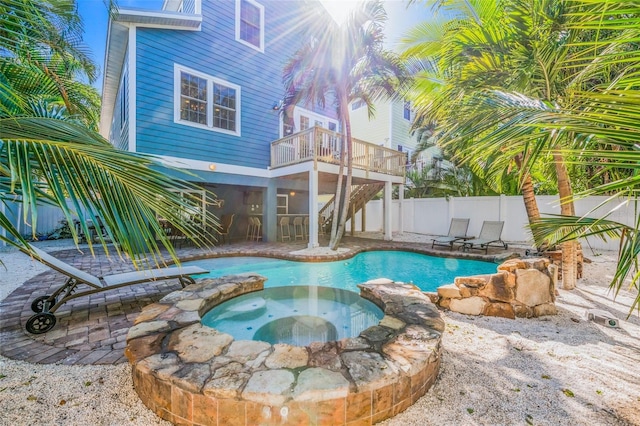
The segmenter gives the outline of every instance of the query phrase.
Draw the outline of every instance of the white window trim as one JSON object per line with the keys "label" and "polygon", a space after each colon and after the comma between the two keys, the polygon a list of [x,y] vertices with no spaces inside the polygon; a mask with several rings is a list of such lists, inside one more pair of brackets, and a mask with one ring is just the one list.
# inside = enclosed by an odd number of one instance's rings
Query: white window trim
{"label": "white window trim", "polygon": [[265,33],[264,6],[260,4],[253,0],[244,0],[246,1],[259,9],[260,13],[260,46],[256,46],[244,40],[240,37],[241,0],[236,0],[236,8],[235,31],[235,37],[237,41],[259,52],[264,53],[264,35]]}
{"label": "white window trim", "polygon": [[[174,122],[179,124],[235,136],[241,136],[241,87],[232,83],[178,64],[174,64]],[[180,76],[181,71],[207,80],[207,124],[205,125],[181,119],[180,114],[181,81]],[[213,126],[213,82],[236,90],[236,130],[234,131],[224,129]]]}

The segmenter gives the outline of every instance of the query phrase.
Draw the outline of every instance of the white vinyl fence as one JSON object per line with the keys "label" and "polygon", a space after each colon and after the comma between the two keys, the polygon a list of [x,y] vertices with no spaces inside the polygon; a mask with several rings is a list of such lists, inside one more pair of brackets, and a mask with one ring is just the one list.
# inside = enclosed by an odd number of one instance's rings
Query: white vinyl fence
{"label": "white vinyl fence", "polygon": [[[399,199],[392,202],[392,223],[393,233],[398,231],[431,235],[445,235],[448,231],[451,218],[470,218],[468,235],[478,235],[484,220],[499,220],[505,222],[502,239],[508,242],[528,243],[532,241],[530,232],[526,227],[528,222],[522,196],[502,196],[489,197],[462,197],[415,199],[404,199],[401,207]],[[601,217],[624,201],[612,200],[590,213],[590,211],[606,201],[608,197],[601,196],[575,200],[576,215],[586,215],[590,217]],[[59,221],[64,218],[59,208],[51,206],[39,206],[36,235],[49,235],[59,226]],[[376,200],[368,203],[366,207],[366,231],[379,232],[383,231],[383,200]],[[29,222],[23,222],[21,204],[9,202],[5,207],[1,202],[0,207],[19,230],[22,235],[31,235],[32,228]],[[636,218],[633,203],[628,203],[612,212],[608,219],[634,226]],[[538,206],[542,214],[560,214],[558,196],[537,196]],[[589,245],[595,249],[617,250],[619,241],[613,240],[605,242],[598,238],[591,238],[583,242],[586,249]],[[361,213],[356,216],[356,229],[361,230]],[[351,229],[349,224],[346,229]]]}
{"label": "white vinyl fence", "polygon": [[[39,205],[37,209],[37,220],[36,235],[50,235],[54,230],[60,226],[60,221],[65,218],[59,207],[47,205]],[[22,203],[10,202],[4,204],[0,202],[0,212],[4,213],[21,235],[28,237],[32,236],[33,228],[30,221],[31,219],[30,215],[24,221]],[[3,236],[6,235],[6,231],[0,229]],[[2,246],[3,242],[0,242],[0,246]]]}
{"label": "white vinyl fence", "polygon": [[[527,227],[528,221],[522,196],[501,196],[489,197],[462,197],[415,199],[404,199],[401,207],[399,199],[392,202],[392,232],[406,232],[433,235],[446,235],[452,218],[470,218],[468,235],[479,235],[483,221],[504,221],[502,239],[508,242],[529,243],[533,240]],[[608,197],[600,196],[581,199],[575,202],[576,214],[595,218],[603,216],[625,200],[619,199],[613,200],[589,213],[593,209],[607,201]],[[366,231],[379,232],[383,231],[383,200],[369,201],[366,207]],[[634,226],[636,218],[633,203],[627,203],[611,213],[608,219]],[[541,214],[560,214],[560,206],[557,196],[538,196],[537,201]],[[587,241],[582,241],[586,249],[589,245],[595,249],[617,250],[619,242],[618,240],[604,242],[599,238],[590,237]],[[356,216],[356,230],[361,230],[361,213]]]}

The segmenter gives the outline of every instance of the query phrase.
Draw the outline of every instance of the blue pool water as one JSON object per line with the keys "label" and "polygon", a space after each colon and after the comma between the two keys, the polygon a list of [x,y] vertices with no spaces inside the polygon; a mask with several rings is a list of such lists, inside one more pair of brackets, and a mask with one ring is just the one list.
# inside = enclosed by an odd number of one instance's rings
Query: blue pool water
{"label": "blue pool water", "polygon": [[369,280],[379,278],[388,278],[396,281],[412,283],[424,291],[435,291],[439,285],[452,283],[455,277],[496,272],[496,264],[482,261],[435,257],[411,252],[393,251],[372,251],[360,253],[349,259],[331,262],[301,262],[259,257],[231,257],[206,259],[184,263],[187,265],[196,265],[207,269],[211,272],[197,277],[215,277],[246,272],[256,272],[268,278],[265,287],[304,285],[321,286],[338,288],[359,292],[357,285]]}
{"label": "blue pool water", "polygon": [[242,295],[227,301],[215,307],[203,316],[202,324],[231,335],[237,340],[253,340],[264,341],[272,344],[283,343],[298,346],[305,346],[313,342],[326,342],[357,336],[370,326],[377,325],[384,315],[381,309],[373,303],[360,297],[358,293],[334,288],[311,286],[287,286],[269,288],[256,292]]}

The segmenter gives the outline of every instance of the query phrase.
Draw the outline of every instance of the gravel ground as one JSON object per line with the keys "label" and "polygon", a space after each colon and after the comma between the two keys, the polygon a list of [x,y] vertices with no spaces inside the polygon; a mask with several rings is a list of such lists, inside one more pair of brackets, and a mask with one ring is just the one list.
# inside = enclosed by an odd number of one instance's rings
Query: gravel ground
{"label": "gravel ground", "polygon": [[[447,325],[443,340],[443,359],[439,378],[428,394],[403,413],[381,424],[395,426],[422,425],[640,425],[640,320],[637,314],[626,319],[633,293],[623,290],[614,301],[606,288],[615,265],[615,252],[588,256],[593,261],[585,266],[584,277],[573,292],[561,290],[557,302],[559,314],[553,317],[509,320],[500,318],[474,317],[448,312],[442,312]],[[16,361],[0,356],[0,425],[54,424],[59,425],[167,425],[141,404],[133,388],[128,365],[110,366],[83,366],[39,365]],[[28,279],[47,269],[13,249],[0,249],[0,259],[8,269],[0,265],[0,300]],[[584,319],[584,311],[590,308],[605,309],[620,319],[620,329],[608,328]],[[69,241],[38,243],[44,250],[69,248]],[[411,241],[424,240],[425,236],[406,234],[396,239]]]}

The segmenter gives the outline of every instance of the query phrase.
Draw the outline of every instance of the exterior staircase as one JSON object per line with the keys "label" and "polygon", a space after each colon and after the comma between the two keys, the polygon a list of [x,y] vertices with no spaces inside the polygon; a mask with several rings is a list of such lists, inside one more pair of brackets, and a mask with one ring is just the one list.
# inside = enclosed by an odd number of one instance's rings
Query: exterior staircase
{"label": "exterior staircase", "polygon": [[[370,183],[372,184],[353,185],[352,188],[349,206],[349,213],[346,220],[352,220],[359,211],[363,209],[368,201],[369,201],[384,188],[384,183]],[[319,228],[322,233],[330,233],[333,217],[333,211],[335,203],[335,195],[319,210]],[[352,235],[354,228],[352,225]]]}

